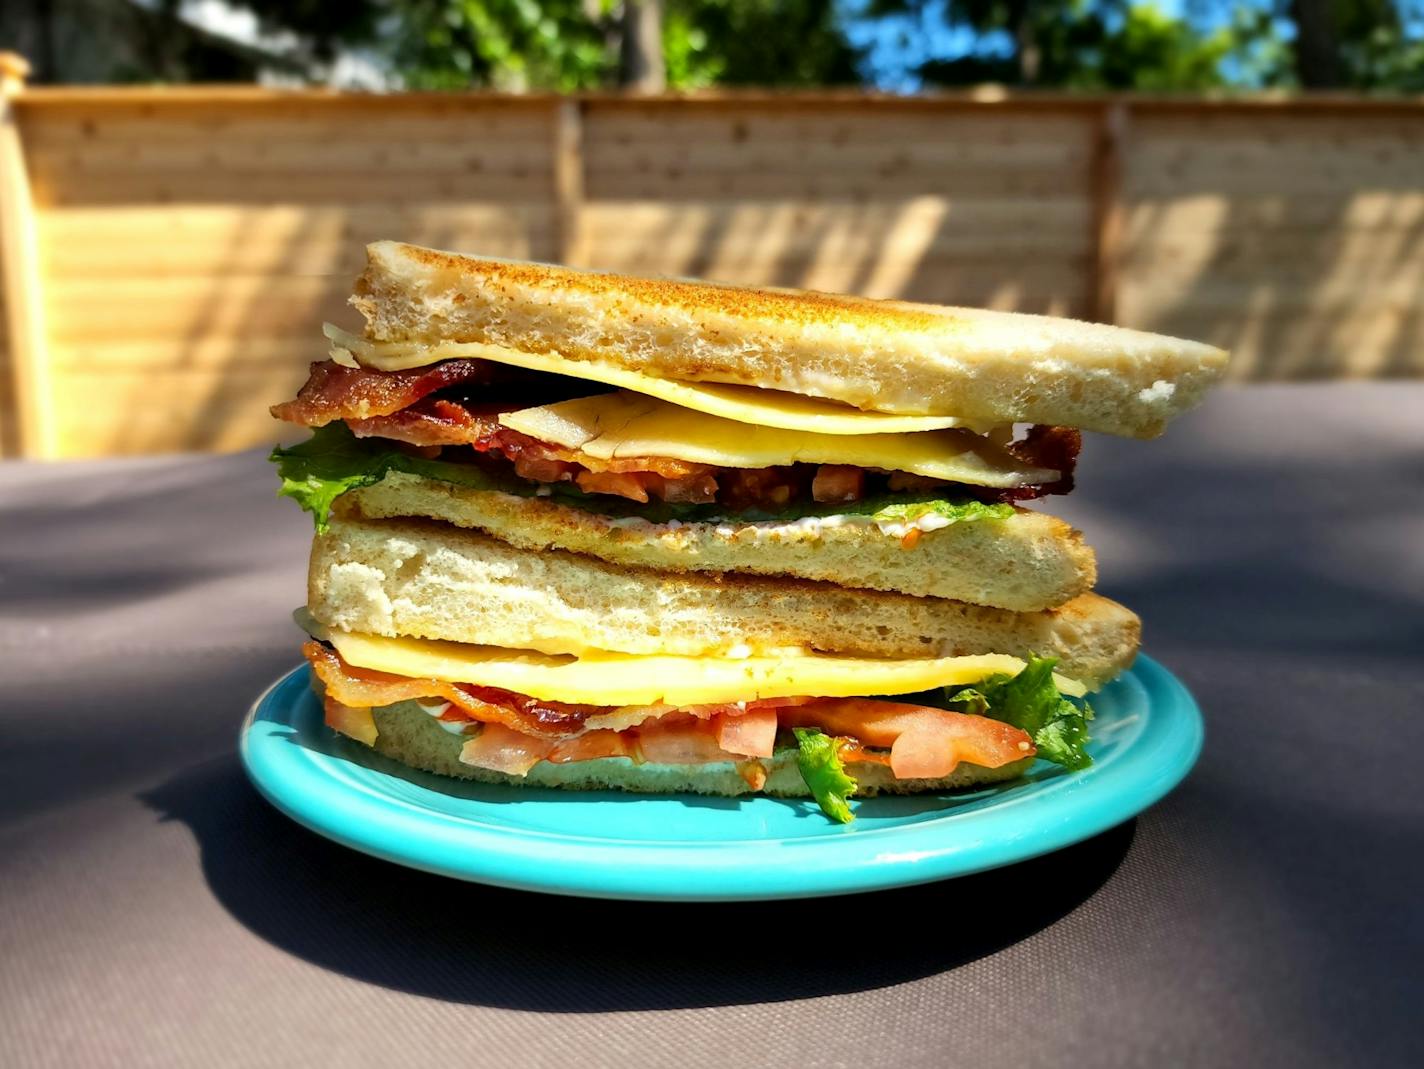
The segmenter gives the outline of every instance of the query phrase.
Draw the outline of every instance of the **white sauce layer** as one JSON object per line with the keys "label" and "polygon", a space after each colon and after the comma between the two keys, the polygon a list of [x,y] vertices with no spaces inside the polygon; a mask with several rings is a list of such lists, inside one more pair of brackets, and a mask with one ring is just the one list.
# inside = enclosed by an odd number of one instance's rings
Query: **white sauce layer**
{"label": "white sauce layer", "polygon": [[465,735],[468,728],[473,725],[474,721],[445,721],[438,718],[450,707],[451,703],[447,701],[429,703],[416,699],[415,703],[422,711],[433,718],[438,726],[450,734],[459,735]]}
{"label": "white sauce layer", "polygon": [[870,515],[846,514],[807,517],[786,521],[762,521],[737,524],[725,521],[687,522],[674,519],[661,523],[654,523],[641,517],[631,516],[607,520],[611,527],[669,533],[699,526],[712,526],[713,533],[719,537],[749,539],[755,542],[817,540],[826,531],[845,526],[875,526],[885,536],[899,540],[913,530],[928,533],[953,525],[955,520],[933,512],[927,512],[909,521],[877,521]]}

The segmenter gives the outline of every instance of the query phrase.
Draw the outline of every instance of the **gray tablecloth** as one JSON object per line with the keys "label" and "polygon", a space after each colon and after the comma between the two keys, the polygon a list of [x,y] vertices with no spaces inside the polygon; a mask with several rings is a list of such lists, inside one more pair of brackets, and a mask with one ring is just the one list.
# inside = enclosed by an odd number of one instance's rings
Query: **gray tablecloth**
{"label": "gray tablecloth", "polygon": [[1424,727],[1424,383],[1224,390],[1156,443],[1090,439],[1075,494],[1046,504],[1081,526],[1100,554],[1103,589],[1145,617],[1147,647],[1196,690],[1209,724],[1203,761],[1179,791],[1135,821],[1058,855],[969,879],[870,896],[767,905],[647,905],[565,899],[464,885],[363,857],[305,832],[266,805],[246,783],[234,751],[237,724],[252,698],[298,657],[288,612],[302,597],[307,518],[273,496],[274,478],[258,454],[0,467],[0,1058],[3,1066],[460,1065],[740,1066],[1401,1065],[1418,1058],[1424,1009],[1424,797],[1419,770]]}

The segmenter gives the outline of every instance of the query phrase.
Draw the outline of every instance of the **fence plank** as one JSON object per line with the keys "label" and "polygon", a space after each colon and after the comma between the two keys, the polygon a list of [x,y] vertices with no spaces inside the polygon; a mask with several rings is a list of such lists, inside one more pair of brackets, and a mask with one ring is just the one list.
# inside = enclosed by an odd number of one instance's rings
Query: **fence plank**
{"label": "fence plank", "polygon": [[1130,325],[1228,342],[1235,354],[1229,373],[1235,378],[1424,373],[1424,320],[1417,311],[1420,284],[1424,279],[1424,122],[1402,115],[1324,116],[1290,112],[1249,117],[1236,114],[1158,115],[1146,112],[1137,117],[1125,175],[1126,212],[1120,320]]}
{"label": "fence plank", "polygon": [[1097,135],[1093,161],[1094,243],[1092,318],[1098,322],[1115,323],[1117,318],[1117,299],[1123,250],[1124,210],[1122,195],[1122,171],[1128,131],[1128,115],[1125,105],[1115,104],[1104,110]]}
{"label": "fence plank", "polygon": [[[697,99],[406,94],[381,96],[240,89],[106,90],[26,90],[13,102],[10,175],[29,188],[6,202],[31,208],[29,264],[0,296],[8,329],[0,345],[0,452],[15,448],[16,405],[5,384],[25,375],[26,425],[50,437],[25,448],[65,456],[252,445],[275,435],[264,406],[288,393],[322,351],[321,319],[356,324],[345,300],[367,241],[387,237],[511,258],[552,259],[638,273],[691,275],[1091,317],[1213,341],[1236,349],[1235,377],[1424,374],[1424,322],[1417,297],[1424,275],[1424,107],[1408,101],[1201,101],[1124,98],[888,99],[856,94],[725,94]],[[28,246],[6,217],[0,239],[9,260]]]}
{"label": "fence plank", "polygon": [[33,203],[15,105],[28,69],[23,61],[9,53],[0,54],[0,278],[6,294],[3,306],[5,342],[0,363],[0,457],[19,452],[29,456],[47,457],[53,454],[51,411],[52,397],[46,361],[40,271]]}

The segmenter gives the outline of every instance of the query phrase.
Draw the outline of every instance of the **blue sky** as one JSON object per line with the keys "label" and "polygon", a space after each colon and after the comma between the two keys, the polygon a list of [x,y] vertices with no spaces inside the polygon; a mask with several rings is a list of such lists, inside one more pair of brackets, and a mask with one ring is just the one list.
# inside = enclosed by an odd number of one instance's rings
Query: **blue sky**
{"label": "blue sky", "polygon": [[[974,35],[968,31],[950,27],[943,16],[944,0],[939,0],[921,21],[910,18],[884,18],[872,21],[859,16],[866,6],[865,0],[840,0],[848,36],[854,44],[868,49],[868,73],[878,88],[896,92],[912,92],[922,87],[914,72],[916,67],[929,58],[952,58],[968,51],[974,43]],[[1260,8],[1268,5],[1271,0],[1143,0],[1170,15],[1187,18],[1195,25],[1209,32],[1229,22],[1238,7]],[[1294,29],[1287,23],[1282,26],[1282,37],[1290,37]]]}

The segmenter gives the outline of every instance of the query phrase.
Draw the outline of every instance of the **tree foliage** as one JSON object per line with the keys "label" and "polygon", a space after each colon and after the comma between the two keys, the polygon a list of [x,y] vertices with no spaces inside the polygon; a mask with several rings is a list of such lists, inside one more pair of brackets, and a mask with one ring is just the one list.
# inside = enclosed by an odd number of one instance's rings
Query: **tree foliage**
{"label": "tree foliage", "polygon": [[[617,75],[618,3],[608,0],[389,0],[389,10],[395,16],[394,55],[404,82],[419,89],[479,85],[510,89],[590,89],[614,84]],[[663,42],[669,87],[693,88],[716,84],[747,85],[816,85],[858,82],[857,56],[837,21],[834,0],[664,0]]]}
{"label": "tree foliage", "polygon": [[713,84],[782,86],[851,85],[860,81],[859,54],[847,39],[837,19],[835,0],[667,0],[665,7],[664,39],[669,85],[679,88],[695,88]]}
{"label": "tree foliage", "polygon": [[617,63],[600,16],[607,14],[607,5],[589,5],[577,0],[389,0],[394,30],[389,42],[398,72],[410,88],[445,89],[484,86],[510,90],[547,89],[566,91],[595,88],[608,82]]}
{"label": "tree foliage", "polygon": [[[663,54],[669,87],[680,89],[717,85],[808,86],[865,83],[879,75],[855,43],[869,27],[900,25],[910,46],[934,45],[912,70],[920,81],[936,86],[993,82],[1049,88],[1178,92],[1261,86],[1424,92],[1424,0],[1188,0],[1168,11],[1165,0],[661,0]],[[424,89],[484,88],[576,91],[618,84],[622,0],[228,0],[254,13],[268,31],[290,31],[302,44],[282,61],[295,71],[310,65],[314,78],[343,46],[356,45],[386,60],[397,84]],[[154,0],[148,8],[147,76],[175,80],[221,77],[207,52],[190,56],[177,29],[180,0]]]}

